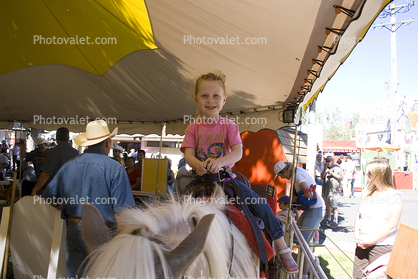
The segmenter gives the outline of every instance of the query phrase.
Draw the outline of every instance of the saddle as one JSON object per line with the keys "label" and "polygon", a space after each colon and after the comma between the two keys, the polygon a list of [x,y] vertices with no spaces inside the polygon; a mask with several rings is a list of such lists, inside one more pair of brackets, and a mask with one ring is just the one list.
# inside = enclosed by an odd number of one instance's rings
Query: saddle
{"label": "saddle", "polygon": [[[225,170],[221,170],[218,174],[207,174],[200,176],[194,173],[193,181],[179,194],[190,193],[195,197],[204,197],[209,196],[213,193],[215,182],[217,182],[223,189],[225,194],[230,202],[227,208],[227,214],[236,226],[246,237],[251,247],[260,259],[262,263],[266,263],[274,256],[274,252],[270,244],[272,241],[269,232],[265,229],[264,234],[260,231],[265,228],[263,221],[253,213],[245,202],[245,198],[240,186],[231,178],[230,173]],[[235,172],[237,175],[237,179],[243,182],[246,186],[250,187],[250,183],[244,176],[237,172]],[[266,236],[271,239],[267,240]]]}

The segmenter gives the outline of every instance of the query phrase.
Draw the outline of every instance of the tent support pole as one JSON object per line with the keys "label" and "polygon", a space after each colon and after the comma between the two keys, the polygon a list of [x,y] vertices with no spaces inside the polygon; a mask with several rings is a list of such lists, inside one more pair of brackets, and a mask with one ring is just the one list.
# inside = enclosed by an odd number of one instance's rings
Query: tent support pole
{"label": "tent support pole", "polygon": [[[293,148],[292,173],[291,186],[289,195],[290,199],[290,204],[292,204],[293,196],[293,192],[295,181],[295,174],[297,166],[296,152],[297,144],[298,129],[298,125],[295,124],[294,144]],[[287,222],[289,226],[289,229],[291,226],[292,218],[290,218],[291,206],[290,208],[287,217]],[[297,114],[301,112],[301,107],[299,107],[296,113]],[[286,243],[289,245],[290,245],[290,243]]]}
{"label": "tent support pole", "polygon": [[162,146],[164,127],[165,122],[162,122],[161,125],[161,133],[160,137],[159,152],[158,161],[157,174],[155,188],[155,195],[157,195],[158,183],[159,174],[160,168],[160,164],[162,157]]}

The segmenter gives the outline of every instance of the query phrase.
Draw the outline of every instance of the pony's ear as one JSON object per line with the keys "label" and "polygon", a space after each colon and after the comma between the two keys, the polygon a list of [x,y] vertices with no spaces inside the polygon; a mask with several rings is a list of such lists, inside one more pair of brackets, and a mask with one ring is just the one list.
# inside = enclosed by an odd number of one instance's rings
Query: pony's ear
{"label": "pony's ear", "polygon": [[166,254],[166,260],[171,270],[173,278],[178,278],[184,272],[187,267],[203,250],[210,227],[211,224],[216,214],[208,214],[202,218],[193,231],[172,251]]}
{"label": "pony's ear", "polygon": [[88,253],[90,253],[100,246],[108,242],[108,234],[106,226],[102,216],[98,209],[94,206],[90,204],[84,203],[81,204],[82,212],[82,221],[81,232],[85,242]]}

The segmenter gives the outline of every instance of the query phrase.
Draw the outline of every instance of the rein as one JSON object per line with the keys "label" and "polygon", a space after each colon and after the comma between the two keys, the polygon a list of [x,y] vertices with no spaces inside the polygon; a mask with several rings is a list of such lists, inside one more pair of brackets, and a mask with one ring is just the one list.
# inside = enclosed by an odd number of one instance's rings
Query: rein
{"label": "rein", "polygon": [[[157,243],[158,245],[162,246],[168,251],[172,251],[172,250],[167,244],[156,238],[152,237],[148,237],[146,238],[153,242]],[[141,229],[136,229],[130,233],[132,234],[130,235],[139,236],[143,236],[139,234],[140,230]]]}

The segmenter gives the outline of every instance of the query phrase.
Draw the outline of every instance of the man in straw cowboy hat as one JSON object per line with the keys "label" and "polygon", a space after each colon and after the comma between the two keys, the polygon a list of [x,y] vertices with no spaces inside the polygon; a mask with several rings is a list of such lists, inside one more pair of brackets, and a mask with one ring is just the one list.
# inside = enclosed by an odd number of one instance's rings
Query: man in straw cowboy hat
{"label": "man in straw cowboy hat", "polygon": [[80,146],[88,146],[84,153],[67,162],[59,171],[55,177],[42,194],[45,199],[56,200],[62,202],[61,213],[61,218],[67,220],[67,234],[66,238],[67,250],[67,259],[66,266],[67,278],[76,278],[76,275],[81,275],[83,270],[82,264],[87,255],[85,244],[80,232],[82,220],[81,215],[82,212],[81,207],[81,203],[89,203],[95,206],[101,213],[109,229],[114,230],[116,225],[115,214],[127,208],[135,205],[127,174],[122,165],[111,158],[107,156],[111,148],[111,138],[117,134],[118,128],[116,128],[110,133],[106,122],[102,120],[97,120],[87,124],[86,132],[79,135],[75,138],[76,144]]}

